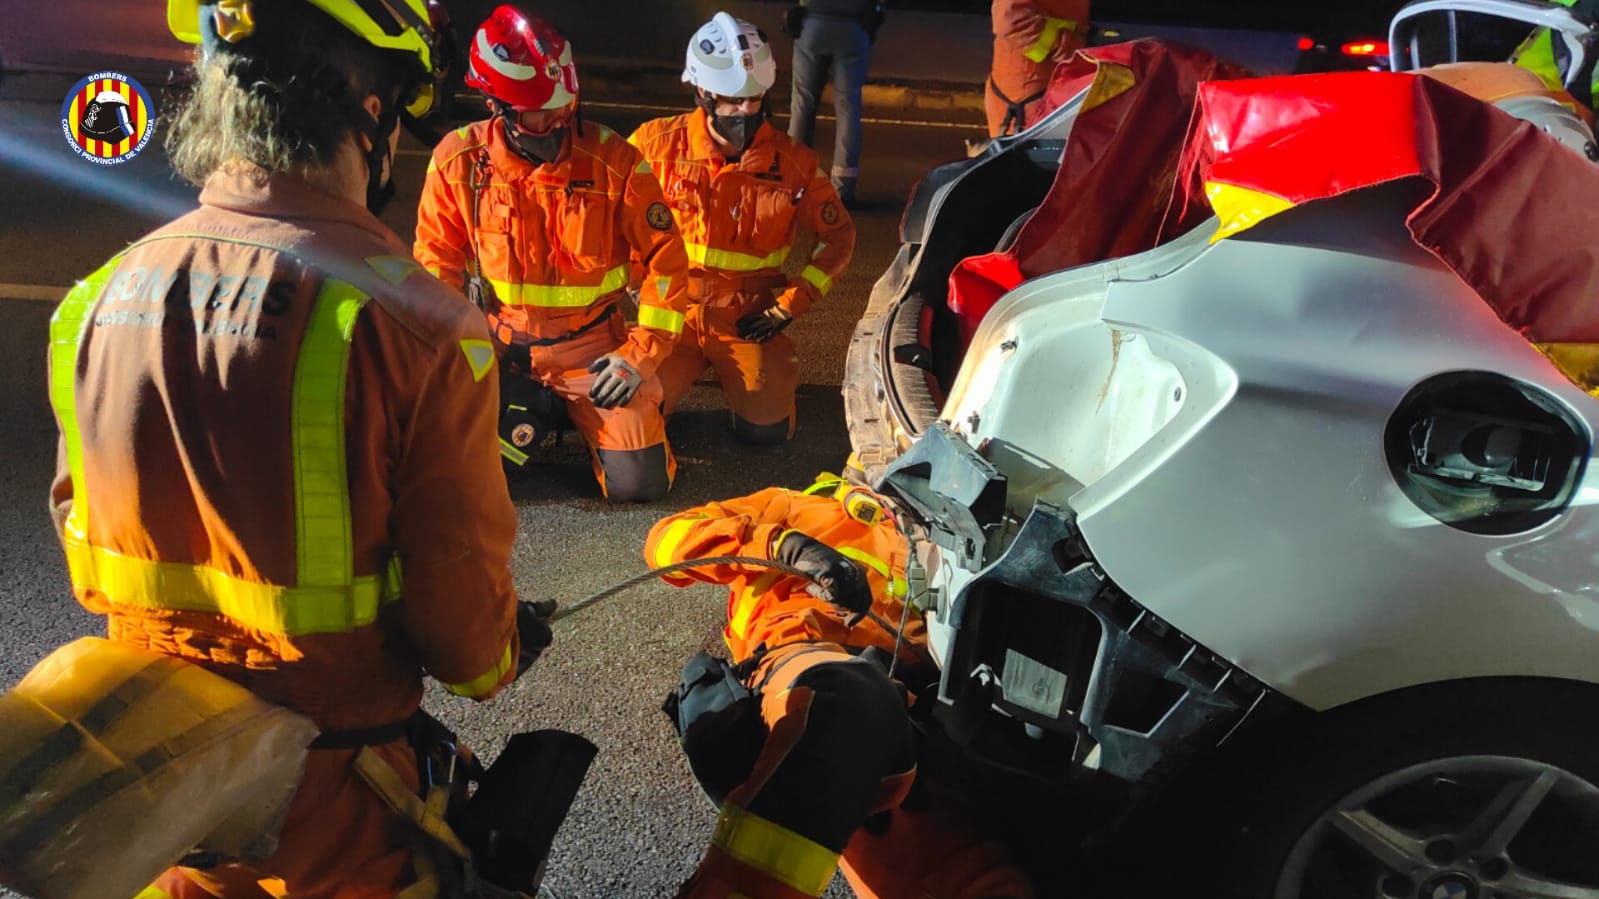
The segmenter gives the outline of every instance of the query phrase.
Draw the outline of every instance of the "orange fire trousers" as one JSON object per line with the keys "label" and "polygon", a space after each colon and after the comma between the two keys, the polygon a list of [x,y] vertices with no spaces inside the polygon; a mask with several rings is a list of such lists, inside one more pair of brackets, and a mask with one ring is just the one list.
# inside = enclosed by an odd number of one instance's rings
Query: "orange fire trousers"
{"label": "orange fire trousers", "polygon": [[754,443],[781,443],[794,435],[795,401],[800,373],[796,348],[786,333],[780,333],[762,344],[738,338],[736,323],[741,316],[770,303],[743,303],[728,307],[690,306],[683,331],[671,354],[658,371],[668,416],[708,366],[714,371],[730,407],[735,435]]}
{"label": "orange fire trousers", "polygon": [[1008,861],[1003,850],[964,823],[951,801],[920,798],[913,811],[904,806],[915,777],[916,746],[904,699],[884,672],[833,643],[795,643],[773,650],[762,659],[750,679],[761,691],[761,712],[770,732],[748,780],[727,795],[713,843],[677,899],[810,899],[824,891],[836,865],[841,867],[855,894],[863,899],[1032,899],[1034,894],[1026,876]]}
{"label": "orange fire trousers", "polygon": [[[410,859],[422,838],[414,826],[391,809],[351,765],[358,750],[313,750],[308,757],[304,777],[287,813],[276,854],[258,865],[228,864],[208,869],[172,868],[136,899],[259,899],[287,895],[296,899],[388,899],[409,885],[415,877]],[[403,739],[375,749],[414,789],[418,787],[415,754]]]}
{"label": "orange fire trousers", "polygon": [[667,441],[661,405],[663,396],[660,377],[646,377],[632,400],[624,406],[600,410],[588,396],[596,376],[586,370],[595,360],[616,349],[626,339],[625,324],[619,316],[613,316],[609,327],[599,327],[556,344],[530,347],[530,361],[534,377],[564,398],[571,421],[590,447],[593,469],[603,491],[611,500],[648,502],[663,498],[675,477],[676,462]]}

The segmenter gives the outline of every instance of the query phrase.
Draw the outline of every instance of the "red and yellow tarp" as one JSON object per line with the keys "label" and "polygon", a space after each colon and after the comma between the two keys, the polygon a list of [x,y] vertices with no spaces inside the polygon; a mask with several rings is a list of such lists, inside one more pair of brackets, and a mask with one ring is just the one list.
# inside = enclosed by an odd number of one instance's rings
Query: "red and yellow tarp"
{"label": "red and yellow tarp", "polygon": [[1173,206],[1209,204],[1220,220],[1217,239],[1236,234],[1290,207],[1401,179],[1419,179],[1430,186],[1406,219],[1412,238],[1453,270],[1511,327],[1547,356],[1568,378],[1591,394],[1599,395],[1599,193],[1599,168],[1530,124],[1433,79],[1415,74],[1353,72],[1206,84],[1200,89],[1195,125],[1184,159],[1184,190]]}
{"label": "red and yellow tarp", "polygon": [[951,274],[948,305],[957,314],[963,341],[969,340],[978,323],[1000,296],[1024,280],[1070,267],[1145,251],[1209,215],[1201,210],[1193,222],[1164,223],[1198,90],[1202,82],[1249,77],[1249,72],[1202,51],[1173,44],[1144,40],[1079,50],[1071,61],[1058,67],[1046,93],[1045,109],[1054,109],[1086,90],[1052,187],[1009,251],[970,258],[959,264]]}

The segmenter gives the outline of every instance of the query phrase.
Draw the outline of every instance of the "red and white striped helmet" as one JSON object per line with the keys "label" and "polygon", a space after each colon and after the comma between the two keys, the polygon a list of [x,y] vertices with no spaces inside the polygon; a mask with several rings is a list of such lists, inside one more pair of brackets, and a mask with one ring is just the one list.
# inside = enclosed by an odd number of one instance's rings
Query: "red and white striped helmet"
{"label": "red and white striped helmet", "polygon": [[571,47],[564,37],[549,23],[509,5],[502,5],[477,29],[469,54],[469,63],[464,79],[466,84],[519,111],[562,109],[576,102],[578,94],[578,80]]}

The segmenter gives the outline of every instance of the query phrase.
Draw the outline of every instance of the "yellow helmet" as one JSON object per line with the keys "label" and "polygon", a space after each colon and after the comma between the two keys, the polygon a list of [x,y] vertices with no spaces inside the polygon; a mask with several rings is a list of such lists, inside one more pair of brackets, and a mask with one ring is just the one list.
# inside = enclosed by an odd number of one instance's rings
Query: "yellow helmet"
{"label": "yellow helmet", "polygon": [[[356,36],[375,47],[414,58],[418,66],[416,95],[405,98],[406,111],[415,116],[425,115],[432,106],[445,77],[449,52],[448,21],[442,7],[431,0],[300,0],[326,14]],[[167,0],[167,20],[170,31],[181,41],[193,44],[218,40],[232,44],[248,39],[256,30],[254,0]],[[285,0],[268,0],[263,6],[282,8]]]}

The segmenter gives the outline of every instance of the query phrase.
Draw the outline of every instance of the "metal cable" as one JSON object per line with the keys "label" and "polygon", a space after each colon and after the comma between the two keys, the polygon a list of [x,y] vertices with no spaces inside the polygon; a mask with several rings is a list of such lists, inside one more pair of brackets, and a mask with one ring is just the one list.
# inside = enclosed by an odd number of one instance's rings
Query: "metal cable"
{"label": "metal cable", "polygon": [[[548,620],[553,622],[577,613],[610,597],[669,574],[690,569],[723,565],[735,565],[779,571],[815,583],[816,579],[807,573],[789,564],[773,560],[739,556],[720,556],[687,560],[651,570],[624,580],[569,605],[557,609]],[[903,638],[901,630],[869,610],[864,615],[896,638],[896,658]]]}

